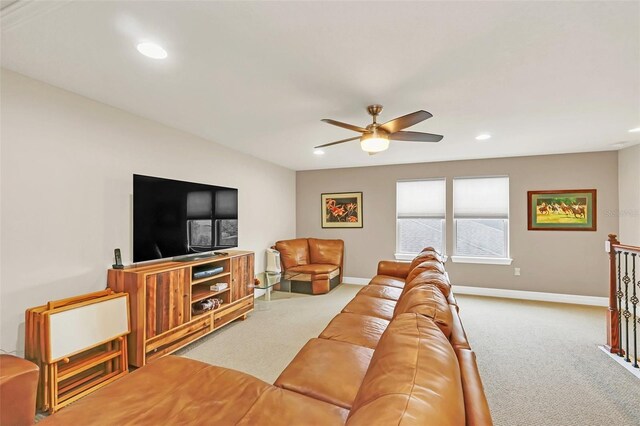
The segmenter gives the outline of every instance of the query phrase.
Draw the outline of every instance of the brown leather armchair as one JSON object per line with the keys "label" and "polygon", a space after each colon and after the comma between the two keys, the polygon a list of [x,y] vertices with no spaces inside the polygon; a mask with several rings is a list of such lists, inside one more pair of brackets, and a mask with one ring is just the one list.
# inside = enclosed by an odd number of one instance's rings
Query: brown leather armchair
{"label": "brown leather armchair", "polygon": [[[325,294],[342,282],[343,272],[344,244],[343,240],[335,240],[308,238],[299,238],[297,239],[278,241],[273,248],[279,251],[285,279],[292,281],[292,291],[315,294]],[[301,282],[303,285],[293,285]]]}

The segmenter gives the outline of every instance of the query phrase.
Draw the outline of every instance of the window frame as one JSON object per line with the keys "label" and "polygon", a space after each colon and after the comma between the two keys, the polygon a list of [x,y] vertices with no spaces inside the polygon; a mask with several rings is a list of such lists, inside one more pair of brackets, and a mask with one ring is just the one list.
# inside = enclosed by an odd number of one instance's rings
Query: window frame
{"label": "window frame", "polygon": [[[511,265],[513,260],[510,254],[510,211],[509,207],[510,199],[510,177],[507,175],[488,175],[484,176],[458,176],[452,178],[452,192],[453,196],[452,203],[452,227],[453,247],[452,262],[457,263],[488,264],[503,265]],[[507,218],[470,217],[456,218],[455,213],[455,179],[486,179],[488,178],[507,178],[509,186],[507,205]],[[457,230],[458,220],[496,220],[499,219],[506,222],[504,239],[505,257],[499,256],[478,256],[458,255],[457,238]]]}
{"label": "window frame", "polygon": [[[442,222],[442,254],[446,262],[447,257],[446,254],[447,240],[446,236],[447,220],[447,177],[435,177],[433,178],[401,179],[396,181],[396,201],[395,205],[396,239],[395,237],[396,243],[394,256],[396,260],[402,260],[409,261],[413,260],[418,253],[407,253],[399,251],[400,245],[399,219],[398,214],[398,184],[402,182],[412,182],[435,181],[444,181],[444,213],[442,218],[437,217],[438,220],[439,218]],[[414,216],[418,219],[437,219],[436,217],[422,216]]]}

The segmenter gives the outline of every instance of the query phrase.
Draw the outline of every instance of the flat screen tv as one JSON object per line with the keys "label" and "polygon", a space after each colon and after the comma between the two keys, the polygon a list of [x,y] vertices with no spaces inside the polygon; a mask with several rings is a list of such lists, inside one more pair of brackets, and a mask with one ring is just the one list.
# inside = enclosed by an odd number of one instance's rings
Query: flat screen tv
{"label": "flat screen tv", "polygon": [[134,174],[133,205],[133,261],[138,262],[173,257],[203,254],[215,250],[238,247],[238,189],[153,177]]}

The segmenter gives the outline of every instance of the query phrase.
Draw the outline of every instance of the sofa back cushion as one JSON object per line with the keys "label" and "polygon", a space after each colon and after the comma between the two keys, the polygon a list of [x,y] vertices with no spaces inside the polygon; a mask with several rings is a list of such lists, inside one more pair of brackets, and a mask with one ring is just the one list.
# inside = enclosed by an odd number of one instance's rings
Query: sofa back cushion
{"label": "sofa back cushion", "polygon": [[404,313],[417,313],[432,319],[449,340],[451,335],[453,326],[453,320],[452,313],[447,300],[439,289],[435,285],[429,284],[418,285],[408,291],[403,293],[396,304],[394,312],[394,317]]}
{"label": "sofa back cushion", "polygon": [[409,273],[406,278],[406,282],[409,282],[419,274],[425,271],[431,271],[438,272],[443,274],[445,273],[445,269],[443,264],[435,260],[428,260],[420,263],[411,269]]}
{"label": "sofa back cushion", "polygon": [[465,425],[464,400],[457,357],[447,339],[433,321],[418,314],[406,313],[397,316],[383,333],[353,404],[346,425],[351,426],[381,424],[460,426]]}
{"label": "sofa back cushion", "polygon": [[276,242],[275,248],[280,252],[281,260],[285,270],[292,267],[309,264],[309,249],[308,240],[304,237],[299,239],[285,240]]}
{"label": "sofa back cushion", "polygon": [[425,261],[433,260],[442,263],[442,258],[437,252],[433,251],[423,251],[416,256],[412,261],[410,265],[410,270],[411,270],[421,263]]}
{"label": "sofa back cushion", "polygon": [[425,284],[431,284],[436,286],[442,293],[447,298],[451,292],[451,285],[446,275],[437,271],[427,270],[421,272],[411,279],[407,281],[402,291],[405,293],[417,286]]}
{"label": "sofa back cushion", "polygon": [[316,264],[330,264],[339,266],[341,265],[344,251],[344,244],[343,240],[337,239],[322,239],[308,238],[309,254],[309,263]]}

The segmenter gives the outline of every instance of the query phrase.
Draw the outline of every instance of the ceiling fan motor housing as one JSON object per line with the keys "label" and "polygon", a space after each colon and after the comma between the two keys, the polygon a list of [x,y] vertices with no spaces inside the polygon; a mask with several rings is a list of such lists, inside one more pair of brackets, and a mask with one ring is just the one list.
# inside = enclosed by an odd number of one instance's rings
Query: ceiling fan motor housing
{"label": "ceiling fan motor housing", "polygon": [[375,121],[375,117],[381,113],[383,109],[383,106],[378,104],[373,104],[375,105],[369,105],[367,108],[368,113],[372,116],[374,117],[374,121]]}

